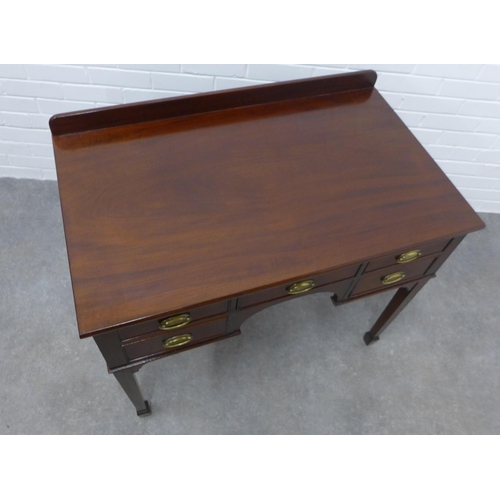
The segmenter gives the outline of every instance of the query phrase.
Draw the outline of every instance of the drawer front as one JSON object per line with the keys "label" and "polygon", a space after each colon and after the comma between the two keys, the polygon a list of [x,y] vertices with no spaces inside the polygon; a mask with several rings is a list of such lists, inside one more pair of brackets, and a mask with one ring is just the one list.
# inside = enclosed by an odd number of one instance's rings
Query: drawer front
{"label": "drawer front", "polygon": [[[285,301],[293,299],[294,295],[286,295],[288,296],[261,303],[248,307],[237,310],[237,324],[240,325],[255,313],[281,303]],[[316,287],[309,293],[328,293],[330,296],[335,295],[337,300],[341,300],[344,296],[352,282],[352,278],[338,282],[332,283],[318,287]]]}
{"label": "drawer front", "polygon": [[189,310],[183,311],[173,314],[168,314],[156,320],[152,320],[122,328],[118,330],[118,334],[121,340],[127,340],[145,334],[155,332],[176,332],[193,326],[193,323],[211,317],[227,314],[228,308],[228,301],[212,304]]}
{"label": "drawer front", "polygon": [[370,262],[365,270],[365,273],[393,265],[398,264],[398,259],[403,260],[407,259],[407,262],[402,264],[408,265],[410,263],[427,256],[433,254],[443,251],[448,244],[450,240],[446,240],[438,242],[409,248],[402,252],[397,253],[379,258]]}
{"label": "drawer front", "polygon": [[217,320],[200,324],[191,328],[185,328],[181,331],[164,332],[164,334],[155,337],[122,346],[131,361],[148,356],[161,354],[167,352],[176,352],[182,349],[213,338],[224,335],[226,331],[227,318],[223,318]]}
{"label": "drawer front", "polygon": [[435,254],[427,257],[420,258],[411,263],[395,265],[374,271],[363,275],[354,289],[350,297],[375,290],[381,290],[399,282],[404,282],[422,276],[440,254]]}
{"label": "drawer front", "polygon": [[360,265],[355,265],[323,274],[318,276],[307,278],[275,287],[248,294],[243,296],[238,299],[238,309],[244,308],[284,297],[293,296],[297,296],[312,291],[317,287],[354,277]]}

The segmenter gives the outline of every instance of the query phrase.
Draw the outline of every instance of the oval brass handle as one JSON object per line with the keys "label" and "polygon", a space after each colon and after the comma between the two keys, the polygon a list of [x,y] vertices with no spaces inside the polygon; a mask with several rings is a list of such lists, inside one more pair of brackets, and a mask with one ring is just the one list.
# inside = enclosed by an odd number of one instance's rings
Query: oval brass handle
{"label": "oval brass handle", "polygon": [[187,313],[185,314],[181,314],[169,317],[161,321],[159,328],[162,330],[170,330],[182,327],[190,323],[191,319],[190,315]]}
{"label": "oval brass handle", "polygon": [[184,345],[188,343],[192,340],[192,335],[188,333],[189,334],[183,334],[173,337],[170,338],[163,341],[163,347],[167,349],[178,347]]}
{"label": "oval brass handle", "polygon": [[398,256],[396,259],[398,263],[405,263],[410,262],[417,259],[422,256],[422,251],[418,249],[416,249],[404,253]]}
{"label": "oval brass handle", "polygon": [[391,274],[384,276],[386,277],[381,278],[383,284],[386,285],[395,283],[400,281],[404,279],[405,277],[405,273],[403,272],[396,272]]}
{"label": "oval brass handle", "polygon": [[288,287],[287,290],[289,294],[298,294],[306,292],[314,288],[315,284],[313,280],[307,280],[299,282],[298,282]]}

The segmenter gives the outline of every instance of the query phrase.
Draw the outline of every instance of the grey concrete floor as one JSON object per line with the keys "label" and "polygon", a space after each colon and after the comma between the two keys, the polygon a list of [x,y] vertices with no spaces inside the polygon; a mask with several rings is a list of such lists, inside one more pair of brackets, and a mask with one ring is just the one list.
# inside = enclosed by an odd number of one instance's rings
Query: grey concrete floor
{"label": "grey concrete floor", "polygon": [[488,228],[467,237],[438,273],[438,279],[431,280],[382,336],[381,341],[367,348],[361,339],[391,297],[390,292],[335,308],[326,294],[304,296],[260,312],[245,322],[240,336],[146,365],[137,375],[145,395],[152,403],[153,415],[140,419],[112,375],[108,375],[104,361],[93,340],[78,338],[56,182],[0,179],[0,434],[500,434],[500,308],[497,294],[500,277],[500,215],[480,214]]}

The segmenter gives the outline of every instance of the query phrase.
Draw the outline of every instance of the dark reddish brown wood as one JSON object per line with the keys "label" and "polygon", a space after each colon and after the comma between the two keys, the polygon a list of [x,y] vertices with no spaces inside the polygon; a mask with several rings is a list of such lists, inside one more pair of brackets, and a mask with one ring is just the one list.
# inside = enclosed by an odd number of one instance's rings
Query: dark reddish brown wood
{"label": "dark reddish brown wood", "polygon": [[412,262],[404,264],[398,264],[380,269],[364,274],[352,292],[352,296],[379,289],[387,288],[387,285],[382,284],[382,279],[388,275],[398,272],[405,272],[405,277],[401,282],[413,280],[419,276],[423,276],[432,264],[440,254],[433,254],[433,255],[421,258]]}
{"label": "dark reddish brown wood", "polygon": [[[332,299],[332,301],[335,306],[356,301],[372,296],[389,291],[394,291],[402,287],[408,287],[413,284],[419,281],[424,278],[419,278],[403,283],[397,283],[393,285],[381,288],[364,293],[353,296],[346,295],[345,297],[350,297],[340,301]],[[434,278],[437,276],[433,274],[427,274],[424,279],[430,278]]]}
{"label": "dark reddish brown wood", "polygon": [[379,259],[376,259],[370,262],[364,272],[369,272],[396,264],[398,258],[402,253],[407,252],[413,250],[421,250],[422,254],[422,257],[443,251],[450,241],[451,240],[445,240],[432,243],[425,245],[419,245],[418,248],[406,248],[401,250],[397,250],[392,254],[388,256],[385,256]]}
{"label": "dark reddish brown wood", "polygon": [[[237,310],[235,323],[239,329],[247,319],[262,310],[273,306],[285,301],[300,297],[298,296],[287,295],[287,296],[265,302],[260,303],[252,306]],[[351,282],[352,278],[338,282],[329,284],[315,288],[303,294],[304,295],[319,293],[327,293],[333,296],[332,298],[336,300],[339,297],[343,297]]]}
{"label": "dark reddish brown wood", "polygon": [[[359,268],[359,264],[358,265],[350,266],[331,272],[316,276],[305,276],[293,282],[288,282],[277,287],[266,288],[265,290],[245,295],[239,298],[237,307],[240,309],[283,297],[291,297],[288,291],[288,287],[298,282],[305,280],[313,280],[315,284],[315,288],[320,287],[326,284],[343,280],[354,276]],[[305,292],[308,293],[314,291],[314,287],[310,292]]]}
{"label": "dark reddish brown wood", "polygon": [[[124,345],[123,349],[130,360],[134,360],[159,354],[159,353],[180,351],[184,349],[188,346],[192,346],[214,337],[223,336],[226,332],[227,317],[222,319],[200,324],[191,328],[185,328],[181,331],[175,330],[168,332],[164,332],[152,338],[135,342],[130,344]],[[192,340],[187,344],[178,348],[166,349],[163,346],[163,342],[173,337],[190,333]]]}
{"label": "dark reddish brown wood", "polygon": [[151,410],[148,401],[144,400],[140,389],[134,374],[134,369],[129,369],[121,371],[113,373],[116,379],[135,407],[138,416],[143,417],[151,414]]}
{"label": "dark reddish brown wood", "polygon": [[93,337],[107,364],[108,369],[111,370],[116,367],[128,364],[129,360],[121,346],[120,340],[116,331],[110,331]]}
{"label": "dark reddish brown wood", "polygon": [[49,124],[53,135],[59,135],[79,133],[90,130],[127,125],[137,125],[137,123],[218,111],[246,106],[252,106],[322,95],[328,95],[348,91],[373,88],[377,76],[374,71],[369,70],[345,74],[262,85],[240,89],[219,91],[190,96],[157,100],[98,109],[92,109],[69,113],[56,115],[50,119]]}
{"label": "dark reddish brown wood", "polygon": [[150,333],[161,332],[159,327],[162,320],[170,316],[183,313],[187,313],[191,316],[191,321],[186,327],[177,329],[174,331],[180,331],[186,328],[191,328],[199,323],[214,317],[227,314],[228,310],[228,301],[223,301],[192,309],[187,309],[169,313],[151,321],[144,321],[118,330],[119,337],[123,340],[133,339]]}
{"label": "dark reddish brown wood", "polygon": [[148,363],[155,361],[196,348],[201,347],[237,336],[242,333],[239,329],[221,336],[215,337],[196,344],[189,344],[181,349],[165,352],[145,358],[133,361],[124,366],[117,367],[109,371],[114,374],[119,371],[131,369],[137,371],[143,366]]}
{"label": "dark reddish brown wood", "polygon": [[360,265],[356,273],[346,290],[342,295],[338,295],[331,297],[331,299],[334,305],[337,305],[350,295],[352,291],[355,287],[362,276],[365,270],[369,263],[365,262]]}
{"label": "dark reddish brown wood", "polygon": [[[444,250],[432,263],[430,267],[426,271],[426,279],[435,277],[435,273],[443,264],[464,238],[466,236],[458,236],[450,241]],[[401,284],[397,284],[372,291],[371,291],[347,298],[356,284],[354,283],[350,288],[342,301],[338,300],[333,300],[334,305],[341,305],[355,300],[359,300],[388,290],[393,290],[401,287]],[[411,281],[411,283],[404,283],[407,288],[416,281]],[[356,282],[356,277],[354,281]]]}
{"label": "dark reddish brown wood", "polygon": [[233,298],[229,303],[229,314],[227,324],[227,332],[230,333],[240,328],[239,327],[239,326],[236,318],[237,306],[238,299],[237,298]]}
{"label": "dark reddish brown wood", "polygon": [[[225,300],[307,275],[314,275],[379,258],[401,248],[409,248],[481,229],[485,225],[375,89],[364,89],[193,115],[54,137],[54,143],[60,192],[79,328],[82,336],[213,301]],[[140,122],[140,105],[135,109]]]}
{"label": "dark reddish brown wood", "polygon": [[[64,224],[80,337],[93,336],[113,373],[124,372],[120,382],[139,411],[148,412],[132,373],[145,363],[238,334],[244,320],[259,310],[298,296],[285,294],[287,285],[313,276],[320,280],[310,293],[327,292],[334,294],[334,303],[341,303],[388,290],[380,282],[381,276],[402,269],[408,275],[367,338],[373,341],[443,263],[466,233],[483,229],[485,225],[373,86],[377,75],[368,71],[59,115],[50,120],[54,146]],[[158,322],[167,316],[185,312],[192,314],[193,324],[178,330],[158,335]],[[193,343],[165,353],[158,350],[163,339],[192,329],[198,335]],[[395,255],[418,247],[425,255],[412,263],[393,266]]]}
{"label": "dark reddish brown wood", "polygon": [[370,331],[365,334],[364,339],[366,346],[378,340],[380,335],[423,287],[431,277],[427,277],[401,288],[400,287],[389,303]]}
{"label": "dark reddish brown wood", "polygon": [[437,271],[444,263],[461,242],[464,239],[465,235],[461,235],[451,240],[439,257],[434,261],[430,267],[426,272],[428,274],[435,274]]}

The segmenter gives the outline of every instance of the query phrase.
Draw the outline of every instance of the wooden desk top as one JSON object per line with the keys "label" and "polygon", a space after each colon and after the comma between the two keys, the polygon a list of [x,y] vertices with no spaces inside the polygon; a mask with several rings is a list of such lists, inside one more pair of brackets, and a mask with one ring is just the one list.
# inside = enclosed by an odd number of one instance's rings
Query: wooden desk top
{"label": "wooden desk top", "polygon": [[54,116],[51,122],[63,216],[80,335],[84,336],[135,320],[222,299],[370,259],[427,242],[480,230],[485,225],[373,86],[377,75],[368,71],[102,109]]}

